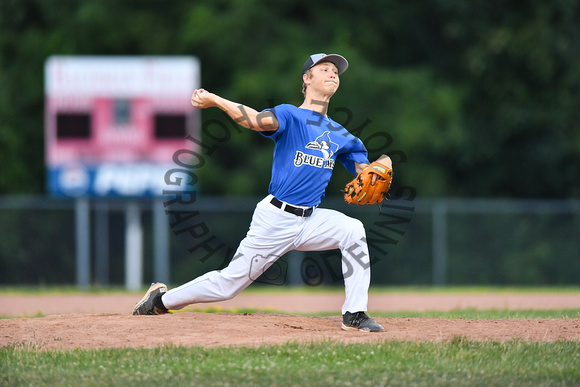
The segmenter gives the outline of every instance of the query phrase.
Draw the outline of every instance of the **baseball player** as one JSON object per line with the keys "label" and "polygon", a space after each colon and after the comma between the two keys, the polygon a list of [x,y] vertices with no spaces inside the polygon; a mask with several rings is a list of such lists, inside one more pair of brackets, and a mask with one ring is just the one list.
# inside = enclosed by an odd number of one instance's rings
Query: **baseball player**
{"label": "baseball player", "polygon": [[[341,249],[346,298],[342,307],[342,329],[370,332],[384,331],[383,327],[366,315],[370,280],[370,260],[363,223],[334,210],[317,208],[323,197],[337,159],[355,176],[369,165],[366,149],[361,141],[327,115],[329,101],[339,87],[341,74],[348,68],[348,61],[341,55],[320,53],[309,56],[302,68],[304,102],[299,107],[284,104],[259,112],[251,108],[225,99],[204,89],[195,90],[191,98],[192,105],[197,108],[218,107],[244,127],[257,131],[275,142],[271,181],[268,195],[257,204],[246,236],[241,242],[229,265],[224,269],[209,272],[170,291],[163,283],[154,283],[134,308],[133,315],[165,314],[170,310],[179,310],[190,304],[221,301],[233,298],[248,286],[278,259],[291,250],[316,251]],[[391,161],[386,155],[380,160],[391,169]]]}

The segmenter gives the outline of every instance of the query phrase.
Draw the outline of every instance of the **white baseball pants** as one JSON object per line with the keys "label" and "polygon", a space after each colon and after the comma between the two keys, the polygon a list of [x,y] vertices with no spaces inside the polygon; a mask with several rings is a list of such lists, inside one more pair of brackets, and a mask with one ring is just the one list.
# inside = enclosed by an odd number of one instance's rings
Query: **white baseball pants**
{"label": "white baseball pants", "polygon": [[272,194],[268,196],[257,204],[247,235],[241,242],[231,262],[225,269],[212,271],[169,291],[162,296],[162,301],[166,308],[173,310],[181,309],[190,304],[223,301],[233,298],[254,281],[279,258],[291,250],[316,251],[340,249],[342,254],[342,268],[345,285],[345,301],[342,308],[342,314],[348,312],[366,311],[368,302],[368,290],[370,283],[370,260],[364,227],[360,221],[333,210],[316,208],[310,217],[301,217],[284,211],[271,204]]}

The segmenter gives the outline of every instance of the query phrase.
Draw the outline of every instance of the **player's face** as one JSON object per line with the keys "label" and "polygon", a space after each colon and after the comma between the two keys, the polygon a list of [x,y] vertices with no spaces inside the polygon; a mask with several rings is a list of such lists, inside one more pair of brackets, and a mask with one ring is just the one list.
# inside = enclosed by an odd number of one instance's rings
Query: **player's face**
{"label": "player's face", "polygon": [[326,94],[334,94],[338,88],[340,83],[339,79],[338,70],[336,66],[332,63],[328,62],[324,62],[313,67],[312,66],[311,79],[311,85],[318,90]]}

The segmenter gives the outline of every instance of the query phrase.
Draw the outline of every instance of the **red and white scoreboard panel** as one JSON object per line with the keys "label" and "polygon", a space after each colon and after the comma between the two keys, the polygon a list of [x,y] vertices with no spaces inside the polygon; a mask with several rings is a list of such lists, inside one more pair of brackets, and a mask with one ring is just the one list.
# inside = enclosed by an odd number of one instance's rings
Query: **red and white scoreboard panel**
{"label": "red and white scoreboard panel", "polygon": [[191,107],[190,98],[193,90],[200,87],[200,66],[196,57],[133,57],[53,56],[45,62],[45,105],[46,159],[49,193],[58,196],[81,197],[149,197],[161,196],[164,186],[164,174],[173,167],[172,155],[179,149],[192,149],[194,142],[185,139],[188,134],[195,135],[199,127],[199,110]]}

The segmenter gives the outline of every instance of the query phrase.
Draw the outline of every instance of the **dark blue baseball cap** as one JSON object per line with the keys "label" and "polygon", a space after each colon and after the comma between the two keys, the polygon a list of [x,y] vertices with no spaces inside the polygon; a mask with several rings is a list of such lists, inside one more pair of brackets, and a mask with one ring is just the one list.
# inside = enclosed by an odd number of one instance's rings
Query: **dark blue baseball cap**
{"label": "dark blue baseball cap", "polygon": [[331,54],[317,53],[319,54],[314,54],[309,57],[304,64],[302,70],[303,75],[311,68],[317,64],[324,62],[331,62],[336,66],[338,70],[338,74],[341,75],[348,67],[348,62],[343,56],[336,54]]}

